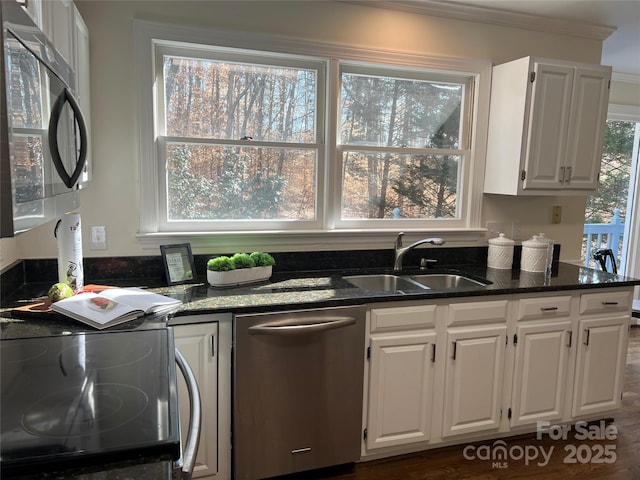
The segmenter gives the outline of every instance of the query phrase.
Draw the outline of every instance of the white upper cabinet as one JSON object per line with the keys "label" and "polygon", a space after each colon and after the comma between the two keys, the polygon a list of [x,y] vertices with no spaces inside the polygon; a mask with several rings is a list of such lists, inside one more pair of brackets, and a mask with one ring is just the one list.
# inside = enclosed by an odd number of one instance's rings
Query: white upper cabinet
{"label": "white upper cabinet", "polygon": [[611,67],[532,57],[527,57],[494,67],[492,85],[485,181],[485,193],[516,195],[555,195],[594,191],[597,187],[609,95]]}
{"label": "white upper cabinet", "polygon": [[74,31],[74,10],[75,6],[71,0],[52,0],[41,2],[42,7],[42,26],[43,30],[47,36],[54,45],[56,49],[64,58],[69,65],[73,66],[73,59],[74,55],[73,51]]}

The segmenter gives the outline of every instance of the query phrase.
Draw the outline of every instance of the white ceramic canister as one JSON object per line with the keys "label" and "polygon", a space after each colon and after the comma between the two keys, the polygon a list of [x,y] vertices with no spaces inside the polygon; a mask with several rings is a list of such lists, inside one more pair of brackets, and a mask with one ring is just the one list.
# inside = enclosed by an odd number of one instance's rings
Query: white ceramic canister
{"label": "white ceramic canister", "polygon": [[521,270],[529,272],[545,272],[547,267],[547,262],[549,243],[547,239],[540,239],[537,234],[530,239],[522,242]]}
{"label": "white ceramic canister", "polygon": [[497,269],[511,269],[513,261],[514,247],[515,242],[513,240],[506,238],[505,234],[500,233],[499,236],[488,240],[489,246],[488,250],[487,267]]}

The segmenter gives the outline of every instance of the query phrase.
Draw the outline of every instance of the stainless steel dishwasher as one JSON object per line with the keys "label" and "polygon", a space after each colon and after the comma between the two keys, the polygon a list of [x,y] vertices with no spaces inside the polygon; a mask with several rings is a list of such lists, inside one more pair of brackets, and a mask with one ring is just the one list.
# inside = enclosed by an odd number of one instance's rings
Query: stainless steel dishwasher
{"label": "stainless steel dishwasher", "polygon": [[340,307],[313,310],[236,316],[234,324],[233,461],[235,480],[252,480],[353,462],[359,459],[361,440],[365,312],[364,307]]}

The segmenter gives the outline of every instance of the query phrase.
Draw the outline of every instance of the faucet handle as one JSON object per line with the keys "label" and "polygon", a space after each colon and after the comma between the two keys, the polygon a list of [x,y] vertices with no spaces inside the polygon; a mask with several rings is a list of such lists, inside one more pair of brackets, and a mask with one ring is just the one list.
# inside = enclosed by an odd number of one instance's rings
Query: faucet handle
{"label": "faucet handle", "polygon": [[399,232],[395,241],[394,246],[395,249],[401,248],[403,246],[402,237],[404,236],[404,232]]}
{"label": "faucet handle", "polygon": [[426,270],[428,269],[430,265],[434,265],[439,261],[435,259],[421,258],[420,263],[420,267],[419,265],[420,270]]}

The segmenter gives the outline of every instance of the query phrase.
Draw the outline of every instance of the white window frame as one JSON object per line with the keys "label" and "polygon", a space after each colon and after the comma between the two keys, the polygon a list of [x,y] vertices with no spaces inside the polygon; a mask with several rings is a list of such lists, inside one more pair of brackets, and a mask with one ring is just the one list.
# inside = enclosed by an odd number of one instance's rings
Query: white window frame
{"label": "white window frame", "polygon": [[[316,216],[314,220],[262,220],[258,219],[222,220],[177,220],[169,221],[166,214],[168,210],[166,193],[158,196],[158,230],[165,232],[184,232],[187,225],[193,231],[209,232],[213,230],[232,231],[251,231],[259,228],[271,230],[288,230],[293,221],[301,231],[322,229],[325,214],[322,203],[318,201],[322,196],[320,192],[324,185],[322,172],[326,170],[326,159],[324,139],[325,112],[326,70],[326,61],[321,59],[284,57],[278,60],[278,54],[269,54],[258,58],[245,51],[239,52],[235,49],[214,47],[198,50],[198,58],[220,60],[236,63],[256,63],[297,68],[305,68],[317,71],[316,86],[317,104],[320,108],[316,111],[315,126],[315,143],[292,143],[269,141],[244,141],[236,139],[215,139],[161,135],[166,130],[164,98],[159,94],[156,99],[158,111],[155,113],[158,138],[156,156],[159,171],[166,171],[166,158],[162,152],[169,142],[216,146],[278,147],[297,148],[317,151],[315,196]],[[197,49],[171,45],[160,41],[155,44],[155,62],[156,86],[162,83],[164,55],[192,57]],[[158,179],[160,192],[167,192],[166,175],[161,175]]]}
{"label": "white window frame", "polygon": [[[139,137],[140,181],[140,225],[138,239],[144,248],[154,248],[163,243],[190,242],[193,247],[214,247],[219,251],[235,251],[258,244],[273,251],[306,248],[324,249],[359,248],[389,248],[390,241],[400,229],[409,235],[437,234],[446,238],[449,244],[465,245],[484,240],[485,230],[481,225],[481,216],[491,75],[491,62],[486,60],[434,57],[395,51],[377,50],[318,42],[311,42],[266,35],[179,26],[135,20],[134,27]],[[159,203],[160,184],[157,158],[158,136],[154,119],[155,88],[154,83],[155,45],[160,42],[167,45],[189,43],[196,45],[214,45],[218,47],[252,50],[330,59],[327,80],[327,118],[324,123],[326,144],[325,159],[331,159],[329,167],[323,169],[319,158],[317,188],[320,195],[318,205],[318,226],[303,230],[282,230],[275,227],[269,230],[183,231],[170,232],[161,229]],[[340,213],[333,202],[340,198],[340,162],[332,161],[337,158],[337,105],[340,97],[338,60],[346,62],[388,65],[395,68],[426,69],[446,75],[464,74],[474,77],[469,155],[461,174],[459,187],[465,191],[461,196],[461,219],[457,221],[439,220],[435,223],[425,222],[411,222],[405,225],[394,221],[380,227],[337,225],[333,216]]]}
{"label": "white window frame", "polygon": [[[469,178],[471,154],[470,148],[471,138],[470,125],[464,124],[467,117],[461,118],[459,141],[461,145],[459,149],[410,148],[404,149],[379,146],[358,146],[357,151],[381,152],[386,151],[397,153],[420,154],[443,155],[441,154],[459,155],[463,157],[459,170],[457,183],[456,218],[438,219],[427,218],[411,219],[341,219],[341,210],[342,160],[344,151],[355,151],[354,146],[344,144],[338,139],[335,156],[338,171],[340,175],[336,188],[336,195],[331,197],[334,202],[329,210],[329,215],[334,214],[330,225],[335,228],[347,228],[367,230],[373,228],[374,223],[379,228],[384,228],[408,230],[417,229],[434,229],[439,230],[465,227],[466,207],[465,200],[469,192],[469,185],[464,183],[463,179]],[[346,73],[400,77],[414,80],[452,82],[460,83],[460,75],[456,78],[451,75],[440,74],[436,75],[432,72],[419,72],[413,69],[403,73],[403,67],[374,65],[361,62],[340,62],[339,74]],[[462,105],[464,109],[473,112],[471,101],[473,94],[473,83],[470,78],[465,83],[465,89]],[[341,90],[340,84],[337,90]]]}

